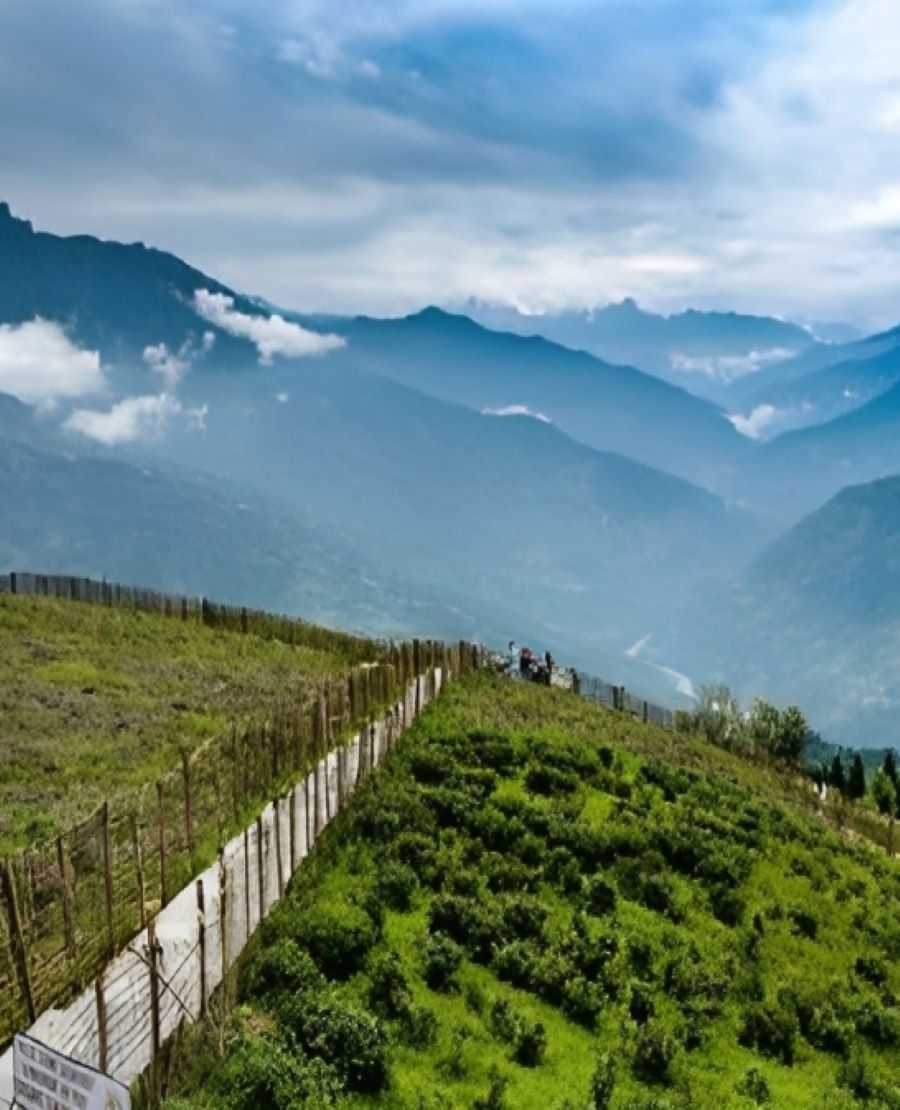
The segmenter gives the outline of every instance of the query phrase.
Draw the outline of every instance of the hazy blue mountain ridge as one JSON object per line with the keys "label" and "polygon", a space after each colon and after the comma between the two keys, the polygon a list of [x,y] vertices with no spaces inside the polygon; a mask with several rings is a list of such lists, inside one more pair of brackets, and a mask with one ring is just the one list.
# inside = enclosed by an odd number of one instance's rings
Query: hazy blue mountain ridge
{"label": "hazy blue mountain ridge", "polygon": [[668,640],[675,663],[702,674],[728,680],[747,699],[763,691],[775,699],[800,703],[825,736],[873,748],[895,743],[900,696],[897,661],[900,656],[900,476],[845,489],[774,542],[727,589],[707,591],[692,602],[682,620],[673,625]]}

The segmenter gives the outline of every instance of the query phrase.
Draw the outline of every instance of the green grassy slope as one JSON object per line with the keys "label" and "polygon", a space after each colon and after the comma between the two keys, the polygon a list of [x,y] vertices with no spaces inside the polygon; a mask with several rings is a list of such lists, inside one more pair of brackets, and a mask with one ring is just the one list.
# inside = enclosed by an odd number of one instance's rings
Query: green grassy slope
{"label": "green grassy slope", "polygon": [[345,669],[346,662],[337,651],[317,650],[215,629],[158,615],[50,599],[0,595],[0,855],[45,836],[86,815],[103,799],[151,781],[179,765],[180,750],[190,749],[231,722],[303,702],[324,675]]}
{"label": "green grassy slope", "polygon": [[474,675],[453,686],[407,735],[397,752],[325,836],[243,961],[236,1011],[193,1032],[172,1109],[249,1110],[253,1107],[449,1108],[664,1108],[900,1106],[900,872],[865,842],[843,839],[783,800],[792,788],[776,776],[689,738],[660,732],[566,694]]}

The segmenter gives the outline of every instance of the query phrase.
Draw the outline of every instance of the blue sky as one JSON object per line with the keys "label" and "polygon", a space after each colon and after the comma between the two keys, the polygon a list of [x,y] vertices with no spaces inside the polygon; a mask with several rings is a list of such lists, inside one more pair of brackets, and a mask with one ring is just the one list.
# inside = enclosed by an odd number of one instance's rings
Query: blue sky
{"label": "blue sky", "polygon": [[243,290],[295,308],[386,313],[477,297],[538,311],[601,304],[630,295],[651,308],[726,307],[877,327],[900,321],[900,5],[894,0],[402,0],[387,2],[180,0],[4,0],[0,16],[0,195],[41,227],[149,242],[174,251]]}

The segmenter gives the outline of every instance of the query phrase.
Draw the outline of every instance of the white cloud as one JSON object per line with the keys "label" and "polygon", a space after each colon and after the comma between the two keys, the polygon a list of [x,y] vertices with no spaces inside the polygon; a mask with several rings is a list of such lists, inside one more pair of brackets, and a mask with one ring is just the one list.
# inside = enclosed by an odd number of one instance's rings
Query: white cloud
{"label": "white cloud", "polygon": [[71,414],[63,426],[69,430],[78,432],[103,444],[109,446],[130,442],[140,438],[159,438],[174,419],[184,420],[190,427],[203,428],[207,407],[187,409],[169,392],[157,395],[128,397],[116,403],[107,411],[79,409]]}
{"label": "white cloud", "polygon": [[286,404],[289,399],[289,394],[285,391],[281,391],[276,394],[275,397],[278,403],[282,404]]}
{"label": "white cloud", "polygon": [[754,351],[741,355],[705,356],[696,357],[678,353],[670,353],[669,360],[673,369],[689,373],[699,373],[714,379],[729,382],[759,370],[764,366],[786,360],[796,354],[795,350],[784,348],[772,348],[764,351]]}
{"label": "white cloud", "polygon": [[339,336],[313,332],[285,319],[277,313],[267,316],[254,316],[235,310],[233,297],[198,288],[194,295],[194,308],[204,319],[236,336],[248,339],[256,345],[262,363],[270,363],[275,355],[290,357],[302,357],[323,354],[346,345],[346,341]]}
{"label": "white cloud", "polygon": [[82,350],[72,342],[58,323],[37,318],[20,325],[0,325],[0,392],[8,393],[29,404],[48,404],[59,398],[75,397],[102,392],[105,387],[98,351]]}
{"label": "white cloud", "polygon": [[780,410],[770,404],[766,403],[758,406],[747,415],[731,414],[729,419],[737,430],[743,435],[752,439],[758,439],[763,438],[765,433],[770,431],[783,419],[785,410]]}
{"label": "white cloud", "polygon": [[544,414],[531,409],[528,406],[520,404],[515,404],[495,409],[489,408],[482,409],[482,415],[502,417],[513,416],[526,416],[547,424],[553,423],[549,417]]}
{"label": "white cloud", "polygon": [[147,346],[143,352],[143,359],[151,369],[161,377],[166,392],[173,392],[190,369],[195,357],[204,355],[211,351],[215,343],[215,334],[209,330],[203,334],[199,350],[195,348],[192,338],[188,337],[176,352],[170,351],[165,343]]}
{"label": "white cloud", "polygon": [[189,345],[185,344],[180,348],[177,354],[169,351],[165,342],[160,344],[147,346],[143,352],[143,359],[152,370],[161,377],[167,390],[174,390],[184,376],[190,368]]}

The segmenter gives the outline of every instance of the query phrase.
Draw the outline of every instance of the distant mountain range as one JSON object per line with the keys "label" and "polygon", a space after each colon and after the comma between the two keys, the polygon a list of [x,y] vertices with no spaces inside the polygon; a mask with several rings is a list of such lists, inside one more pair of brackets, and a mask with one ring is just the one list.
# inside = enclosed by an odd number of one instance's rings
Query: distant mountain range
{"label": "distant mountain range", "polygon": [[[716,406],[634,367],[614,365],[539,337],[526,338],[487,329],[467,318],[431,307],[413,316],[394,320],[330,320],[327,328],[347,338],[347,347],[333,356],[333,363],[364,368],[437,397],[483,411],[502,412],[520,409],[547,419],[587,445],[624,454],[715,490],[748,452],[748,444]],[[316,319],[300,318],[307,326],[316,327]]]}
{"label": "distant mountain range", "polygon": [[[683,470],[721,471],[746,445],[714,407],[636,370],[613,368],[545,342],[500,335],[433,309],[405,321],[305,320],[305,325],[347,342],[318,357],[285,356],[264,346],[273,317],[262,306],[165,254],[145,248],[39,234],[7,214],[0,263],[0,291],[17,290],[15,273],[28,274],[28,294],[0,292],[0,322],[15,325],[38,317],[63,323],[73,344],[98,348],[106,385],[101,396],[62,400],[47,417],[71,452],[102,452],[104,465],[139,468],[118,472],[126,490],[143,467],[203,485],[264,514],[272,503],[294,531],[281,533],[285,574],[312,561],[336,566],[349,549],[362,569],[346,573],[383,581],[385,567],[408,584],[408,599],[426,595],[444,606],[438,620],[409,622],[409,631],[448,633],[447,610],[460,609],[459,635],[469,633],[481,614],[509,613],[509,636],[538,635],[585,667],[601,652],[617,652],[622,669],[651,672],[621,654],[634,640],[666,619],[684,590],[760,544],[762,535],[754,520],[697,486],[610,449],[632,447],[632,454],[676,461],[679,437],[693,443]],[[158,396],[163,386],[146,351],[165,344],[169,357],[191,344],[167,404],[198,415],[198,421],[174,420],[110,442],[116,407]],[[230,551],[221,531],[211,529],[208,542],[191,530],[190,548],[210,560],[209,546],[237,561],[251,552],[238,541]],[[581,421],[587,439],[610,441],[605,451],[564,434],[565,421],[580,419],[579,409],[596,409],[598,430]],[[96,509],[110,516],[98,548],[112,557],[118,499],[108,492]],[[45,561],[46,548],[37,543],[30,559],[21,536],[43,534],[33,516],[14,547],[20,564]],[[346,544],[324,556],[310,541],[309,528],[346,537]],[[279,342],[304,343],[297,317],[274,327]],[[237,575],[233,584],[219,577],[219,592],[257,602]],[[180,508],[157,523],[163,532],[190,513],[183,488]],[[61,568],[78,539],[71,519],[56,564]],[[547,406],[560,426],[518,412],[518,407]],[[334,608],[335,619],[358,621],[356,600]],[[49,524],[59,515],[58,498],[37,499]],[[216,312],[201,311],[197,290],[222,299]],[[222,506],[221,517],[243,535],[240,521]],[[150,571],[128,547],[137,577]],[[143,525],[150,548],[160,534]],[[193,529],[211,523],[195,511]],[[58,428],[74,424],[95,438]],[[206,331],[215,338],[207,353],[202,343]]]}
{"label": "distant mountain range", "polygon": [[525,315],[515,310],[471,301],[466,308],[472,317],[488,326],[523,335],[539,335],[575,349],[585,350],[607,361],[638,366],[699,395],[725,404],[732,381],[804,352],[825,347],[806,327],[770,317],[690,310],[667,317],[643,310],[631,297],[621,302],[588,311]]}
{"label": "distant mountain range", "polygon": [[[670,369],[667,378],[714,380],[736,406],[790,405],[813,391],[824,413],[851,371],[877,395],[834,420],[761,443],[739,433],[718,404],[654,374],[540,337],[511,334],[433,307],[402,319],[342,318],[277,310],[147,246],[41,234],[0,204],[0,473],[8,508],[0,524],[0,566],[103,575],[277,608],[376,634],[462,636],[501,643],[512,635],[671,704],[690,681],[722,674],[743,691],[805,701],[812,721],[859,736],[887,726],[878,701],[834,682],[845,659],[863,674],[868,624],[881,639],[872,682],[891,706],[900,686],[890,671],[890,624],[870,615],[863,576],[878,573],[890,589],[890,519],[897,506],[881,485],[873,488],[865,530],[856,511],[863,494],[840,487],[900,471],[900,388],[891,366],[900,331],[842,345],[820,343],[802,328],[772,319],[703,312],[656,318],[627,303],[578,325],[619,339],[619,352],[657,351],[710,360],[706,369]],[[850,556],[844,542],[853,535],[869,549],[870,561]],[[796,352],[776,365],[755,356],[773,347]],[[837,587],[834,574],[843,565],[856,568]],[[799,517],[835,499],[800,525]]]}

